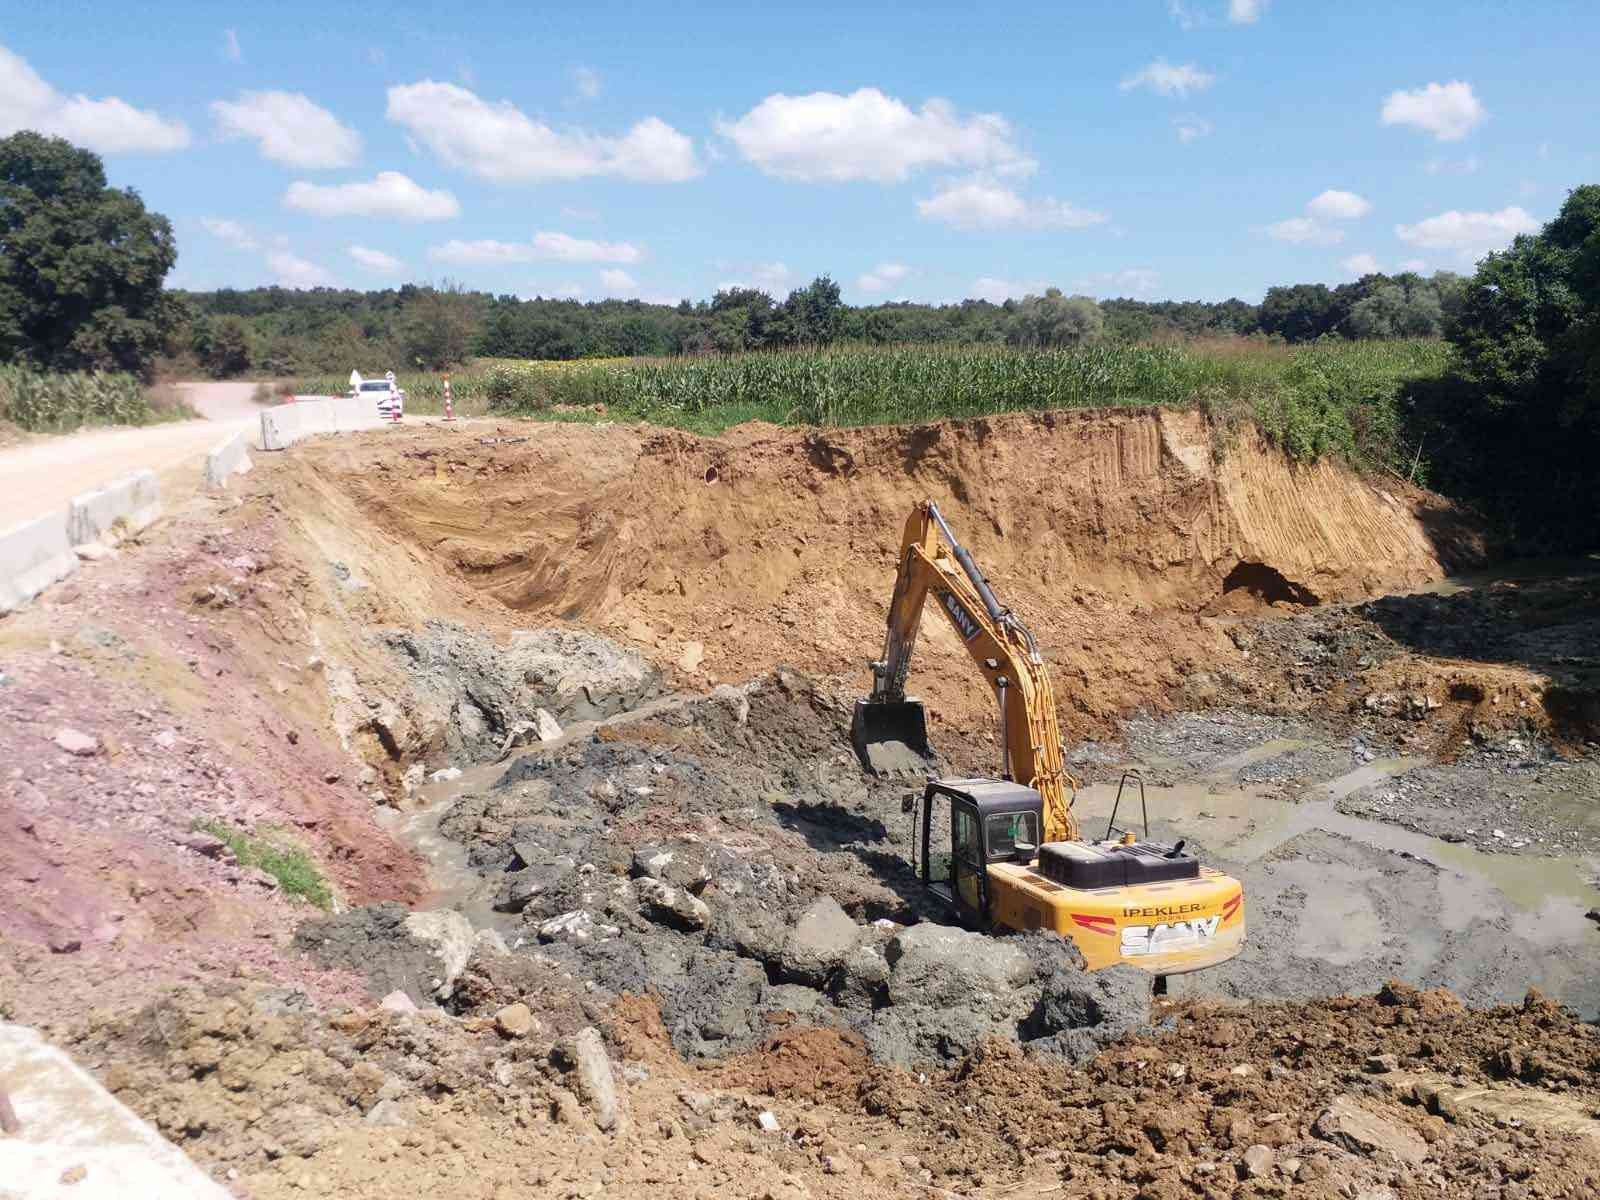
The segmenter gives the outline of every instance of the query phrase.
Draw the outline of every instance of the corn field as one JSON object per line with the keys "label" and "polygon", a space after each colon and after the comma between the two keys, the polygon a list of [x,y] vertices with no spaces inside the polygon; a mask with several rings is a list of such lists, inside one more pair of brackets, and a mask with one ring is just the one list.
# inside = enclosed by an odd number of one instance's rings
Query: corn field
{"label": "corn field", "polygon": [[145,389],[138,379],[128,374],[95,372],[49,373],[14,365],[0,367],[0,418],[29,431],[62,431],[89,424],[144,424],[154,417]]}

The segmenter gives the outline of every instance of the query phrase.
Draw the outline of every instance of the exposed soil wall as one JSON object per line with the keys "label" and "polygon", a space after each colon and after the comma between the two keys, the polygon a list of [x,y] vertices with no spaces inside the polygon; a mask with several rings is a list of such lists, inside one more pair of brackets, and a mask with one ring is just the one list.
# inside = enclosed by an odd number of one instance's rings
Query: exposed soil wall
{"label": "exposed soil wall", "polygon": [[[822,674],[859,673],[880,647],[902,526],[916,499],[935,499],[1007,602],[1026,616],[1067,684],[1057,686],[1069,732],[1090,733],[1139,704],[1163,705],[1200,663],[1210,672],[1237,659],[1237,650],[1196,615],[1357,597],[1430,582],[1477,550],[1470,524],[1437,497],[1396,483],[1381,486],[1330,463],[1297,467],[1249,433],[1217,455],[1203,415],[1156,409],[1030,414],[908,428],[798,431],[751,424],[716,440],[646,428],[521,425],[442,438],[436,429],[301,447],[287,465],[297,518],[318,544],[372,557],[380,593],[402,619],[453,611],[504,627],[570,619],[605,631],[700,680],[742,680],[783,661]],[[936,718],[969,725],[989,715],[952,634],[930,621],[913,675],[915,689],[939,702]]]}

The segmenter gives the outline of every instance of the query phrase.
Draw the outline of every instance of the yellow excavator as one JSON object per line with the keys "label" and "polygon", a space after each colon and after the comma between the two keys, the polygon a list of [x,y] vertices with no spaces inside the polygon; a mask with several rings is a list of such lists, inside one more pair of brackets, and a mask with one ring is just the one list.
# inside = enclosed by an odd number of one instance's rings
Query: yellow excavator
{"label": "yellow excavator", "polygon": [[1144,808],[1142,780],[1125,774],[1104,840],[1085,840],[1073,811],[1074,787],[1066,768],[1055,702],[1043,656],[1032,633],[1010,610],[1001,606],[983,575],[931,501],[917,504],[905,526],[883,657],[874,663],[871,695],[855,705],[852,740],[866,770],[887,776],[925,775],[930,759],[924,706],[904,691],[926,600],[931,595],[999,701],[1002,760],[1001,778],[929,778],[922,795],[905,798],[915,832],[912,863],[920,882],[964,924],[979,929],[1053,930],[1075,941],[1091,970],[1118,964],[1137,966],[1162,977],[1216,965],[1240,953],[1246,931],[1241,883],[1200,863],[1181,840],[1173,846],[1148,840],[1147,809],[1144,840],[1115,826],[1124,786],[1134,784]]}

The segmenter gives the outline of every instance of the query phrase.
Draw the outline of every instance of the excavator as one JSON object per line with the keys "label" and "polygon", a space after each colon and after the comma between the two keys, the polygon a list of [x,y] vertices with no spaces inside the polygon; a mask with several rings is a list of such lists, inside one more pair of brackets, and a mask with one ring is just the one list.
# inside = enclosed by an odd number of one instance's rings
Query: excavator
{"label": "excavator", "polygon": [[[965,926],[986,930],[1055,931],[1076,943],[1091,970],[1124,963],[1164,977],[1217,965],[1240,953],[1246,931],[1240,882],[1200,863],[1181,840],[1171,845],[1150,840],[1141,778],[1125,773],[1104,839],[1086,840],[1074,812],[1075,786],[1066,768],[1052,685],[1036,638],[1016,615],[1001,605],[970,554],[956,539],[934,502],[919,502],[906,522],[882,660],[874,661],[872,693],[855,704],[851,737],[865,770],[883,776],[925,775],[932,758],[923,703],[906,697],[906,682],[926,602],[932,596],[998,700],[1002,765],[1000,778],[928,778],[922,795],[909,794],[903,805],[914,821],[913,866],[922,885]],[[1145,815],[1144,839],[1115,825],[1124,789],[1135,786]]]}

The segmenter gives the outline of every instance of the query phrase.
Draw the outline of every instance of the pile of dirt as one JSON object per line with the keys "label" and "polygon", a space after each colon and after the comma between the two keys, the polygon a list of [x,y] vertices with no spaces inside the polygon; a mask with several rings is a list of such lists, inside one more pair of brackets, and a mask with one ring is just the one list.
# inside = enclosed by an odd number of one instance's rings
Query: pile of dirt
{"label": "pile of dirt", "polygon": [[1222,1009],[1200,1005],[1168,1005],[1160,1031],[1126,1039],[1075,1070],[1025,1055],[1009,1042],[986,1042],[948,1068],[910,1071],[874,1063],[851,1035],[792,1024],[777,1028],[748,1053],[699,1069],[676,1058],[649,1002],[627,997],[600,1024],[607,1042],[528,1028],[511,1009],[485,1019],[371,1008],[319,1011],[297,992],[258,985],[177,993],[134,1013],[95,1019],[70,1045],[122,1099],[221,1179],[262,1200],[291,1195],[402,1197],[433,1193],[485,1200],[516,1194],[821,1198],[940,1193],[993,1196],[1056,1191],[1122,1200],[1203,1197],[1587,1197],[1600,1185],[1600,1042],[1594,1030],[1532,994],[1523,1005],[1473,1013],[1448,994],[1393,985],[1372,997]]}

